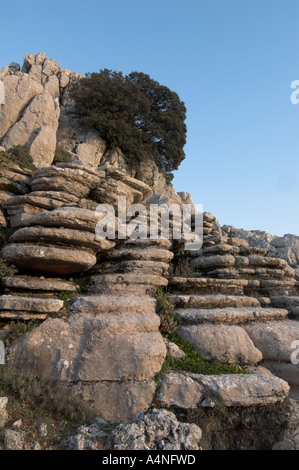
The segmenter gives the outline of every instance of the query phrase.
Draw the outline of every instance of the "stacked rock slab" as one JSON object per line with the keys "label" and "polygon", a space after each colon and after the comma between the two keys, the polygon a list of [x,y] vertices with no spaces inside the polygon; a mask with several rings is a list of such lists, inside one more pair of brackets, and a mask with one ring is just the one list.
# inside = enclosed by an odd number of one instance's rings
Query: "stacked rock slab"
{"label": "stacked rock slab", "polygon": [[[126,196],[128,203],[140,203],[150,195],[150,187],[121,173],[90,172],[76,165],[68,165],[38,170],[32,182],[33,193],[28,194],[30,203],[40,203],[40,198],[47,198],[46,189],[51,192],[52,196],[54,191],[61,195],[63,189],[79,199],[57,208],[47,209],[26,221],[26,225],[17,230],[2,253],[6,259],[22,269],[48,272],[58,275],[68,275],[76,270],[91,275],[87,295],[79,297],[72,303],[67,320],[60,318],[49,318],[32,332],[21,338],[12,345],[9,352],[9,363],[20,369],[27,368],[49,379],[63,381],[93,403],[103,418],[129,420],[138,411],[147,409],[152,401],[156,385],[154,379],[155,374],[160,371],[166,355],[166,348],[159,330],[160,319],[155,312],[154,294],[158,287],[167,285],[166,273],[173,254],[170,250],[171,242],[167,240],[124,239],[123,241],[97,240],[95,236],[95,227],[101,216],[95,210],[99,204],[111,204],[117,210],[118,196]],[[26,281],[20,277],[15,280],[9,279],[5,281],[7,286],[15,289]],[[4,298],[9,304],[19,308],[12,300]],[[90,256],[95,258],[88,266]],[[67,253],[63,259],[63,250]],[[76,255],[73,262],[73,250]]]}
{"label": "stacked rock slab", "polygon": [[[296,319],[299,284],[295,279],[295,272],[282,259],[267,257],[267,250],[252,247],[244,240],[222,235],[220,227],[218,233],[207,234],[211,227],[205,227],[206,220],[204,217],[204,234],[203,245],[201,251],[182,253],[190,261],[188,277],[174,277],[169,284],[175,309],[181,320],[179,335],[193,346],[205,359],[226,364],[240,364],[246,367],[262,365],[289,383],[295,397],[299,384],[299,367],[291,362],[295,343],[299,337],[299,324]],[[191,269],[194,274],[190,275]]]}
{"label": "stacked rock slab", "polygon": [[7,200],[13,197],[17,194],[22,195],[26,193],[30,190],[30,183],[31,171],[26,169],[22,169],[18,166],[12,163],[6,162],[1,162],[0,175],[0,227],[4,228],[8,228],[9,225],[7,220],[5,204]]}

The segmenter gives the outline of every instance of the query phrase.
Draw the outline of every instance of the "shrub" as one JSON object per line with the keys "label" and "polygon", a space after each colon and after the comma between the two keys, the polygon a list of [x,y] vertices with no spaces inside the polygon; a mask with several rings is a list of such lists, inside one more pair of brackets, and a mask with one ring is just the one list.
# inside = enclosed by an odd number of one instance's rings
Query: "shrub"
{"label": "shrub", "polygon": [[171,301],[170,295],[162,290],[163,289],[158,289],[155,295],[156,301],[156,312],[160,317],[161,321],[160,326],[160,330],[162,334],[170,334],[175,332],[179,325],[179,320],[178,316],[174,314],[174,307]]}
{"label": "shrub", "polygon": [[10,326],[12,329],[6,338],[4,342],[6,347],[9,347],[12,342],[25,334],[30,332],[34,330],[40,323],[40,321],[36,320],[32,320],[28,322],[20,322],[22,321],[14,322],[10,322]]}
{"label": "shrub", "polygon": [[73,161],[73,157],[70,152],[69,152],[66,150],[61,146],[57,146],[56,149],[54,158],[53,162],[54,164],[59,163],[69,163]]}
{"label": "shrub", "polygon": [[31,157],[28,146],[23,146],[17,145],[4,152],[5,151],[0,151],[0,162],[7,163],[12,163],[17,165],[21,168],[28,169],[34,171],[36,168]]}
{"label": "shrub", "polygon": [[68,390],[66,385],[61,382],[55,381],[48,382],[36,376],[33,372],[27,371],[18,371],[11,367],[5,366],[0,369],[0,392],[9,395],[15,400],[20,400],[21,409],[28,407],[36,422],[39,422],[39,415],[46,415],[75,424],[80,424],[90,422],[96,417],[95,412],[88,403],[78,396]]}
{"label": "shrub", "polygon": [[133,72],[129,75],[124,77],[122,73],[106,69],[96,73],[89,74],[85,77],[76,81],[71,88],[71,95],[76,104],[76,111],[83,121],[97,129],[107,144],[107,149],[119,147],[123,152],[130,164],[153,159],[169,181],[172,179],[171,171],[176,170],[185,157],[183,148],[186,142],[186,110],[185,106],[176,93],[161,85],[143,73]]}
{"label": "shrub", "polygon": [[0,257],[0,279],[7,276],[14,276],[18,271],[16,267],[12,265],[9,265],[4,259]]}

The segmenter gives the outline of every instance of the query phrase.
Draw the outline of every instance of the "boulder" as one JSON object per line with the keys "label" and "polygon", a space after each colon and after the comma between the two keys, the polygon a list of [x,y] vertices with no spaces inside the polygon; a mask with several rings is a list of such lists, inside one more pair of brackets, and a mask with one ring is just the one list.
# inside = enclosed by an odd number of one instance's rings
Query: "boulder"
{"label": "boulder", "polygon": [[174,414],[165,410],[152,409],[146,415],[142,412],[138,413],[133,420],[133,423],[128,425],[120,424],[113,432],[113,441],[115,450],[157,450],[161,451],[182,450],[199,450],[199,446],[202,436],[202,431],[196,424],[187,424],[178,422]]}
{"label": "boulder", "polygon": [[71,274],[88,270],[96,264],[96,256],[86,251],[77,249],[75,250],[44,246],[25,244],[9,244],[2,251],[3,258],[10,264],[12,264],[20,268],[32,271],[48,272],[60,275]]}
{"label": "boulder", "polygon": [[193,346],[193,347],[205,360],[219,362],[225,364],[255,364],[261,361],[263,357],[261,352],[255,347],[251,339],[241,327],[237,326],[232,326],[213,324],[200,324],[202,325],[184,326],[179,328],[178,333],[181,338]]}
{"label": "boulder", "polygon": [[291,346],[294,341],[298,341],[299,337],[299,322],[287,320],[286,321],[272,322],[265,324],[257,322],[248,325],[244,325],[244,328],[257,348],[262,352],[265,361],[291,362],[291,357],[294,351]]}
{"label": "boulder", "polygon": [[0,397],[0,429],[3,428],[8,419],[8,414],[6,409],[8,402],[8,398],[6,397]]}
{"label": "boulder", "polygon": [[257,375],[213,375],[207,376],[203,375],[189,374],[191,378],[203,386],[208,396],[228,407],[233,407],[264,406],[271,404],[283,402],[288,396],[290,388],[286,382],[276,377],[256,374]]}
{"label": "boulder", "polygon": [[[4,137],[7,132],[16,122],[22,112],[34,97],[43,91],[43,87],[26,75],[6,75],[2,80],[5,90],[5,101],[4,105],[1,105],[0,114],[0,139]],[[2,143],[0,144],[6,148]]]}
{"label": "boulder", "polygon": [[163,376],[160,384],[158,397],[159,405],[162,407],[171,408],[192,409],[196,409],[203,400],[204,396],[203,392],[204,390],[203,386],[186,375],[175,373],[168,373]]}
{"label": "boulder", "polygon": [[43,167],[49,165],[53,162],[56,146],[56,134],[58,126],[59,112],[59,105],[46,90],[41,93],[36,95],[25,110],[22,116],[9,130],[6,134],[1,144],[6,150],[16,145],[29,145],[30,150],[30,154],[36,167]]}

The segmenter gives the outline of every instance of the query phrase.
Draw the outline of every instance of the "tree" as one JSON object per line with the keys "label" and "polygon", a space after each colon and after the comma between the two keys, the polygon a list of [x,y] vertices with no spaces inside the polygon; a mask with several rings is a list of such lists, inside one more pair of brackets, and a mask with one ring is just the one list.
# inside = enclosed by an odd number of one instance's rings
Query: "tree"
{"label": "tree", "polygon": [[124,77],[122,73],[105,69],[97,73],[93,73],[84,78],[77,80],[71,88],[71,96],[76,102],[76,111],[83,121],[97,129],[106,142],[109,149],[119,147],[130,163],[137,163],[142,160],[153,159],[167,178],[172,179],[171,172],[177,169],[185,156],[183,148],[186,142],[186,110],[185,106],[176,93],[161,85],[143,73],[133,72],[129,75]]}

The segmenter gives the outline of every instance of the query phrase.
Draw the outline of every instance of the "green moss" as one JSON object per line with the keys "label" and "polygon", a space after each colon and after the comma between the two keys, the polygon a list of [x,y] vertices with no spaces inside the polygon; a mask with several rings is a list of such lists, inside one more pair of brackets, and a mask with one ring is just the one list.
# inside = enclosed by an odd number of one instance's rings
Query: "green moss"
{"label": "green moss", "polygon": [[229,365],[217,363],[211,363],[205,360],[194,350],[192,346],[181,339],[177,333],[167,334],[167,338],[178,346],[181,350],[185,352],[186,356],[181,359],[174,358],[170,356],[167,356],[160,372],[156,375],[155,379],[158,381],[163,374],[168,370],[172,370],[178,372],[189,372],[198,374],[211,375],[234,374],[248,374],[248,372],[239,365]]}
{"label": "green moss", "polygon": [[171,301],[171,297],[169,293],[165,292],[163,289],[159,288],[155,294],[156,302],[156,312],[160,317],[161,321],[160,326],[160,330],[162,334],[170,334],[175,332],[178,327],[180,323],[179,318],[174,312],[174,306]]}

